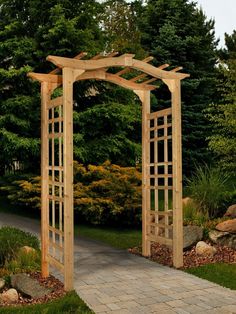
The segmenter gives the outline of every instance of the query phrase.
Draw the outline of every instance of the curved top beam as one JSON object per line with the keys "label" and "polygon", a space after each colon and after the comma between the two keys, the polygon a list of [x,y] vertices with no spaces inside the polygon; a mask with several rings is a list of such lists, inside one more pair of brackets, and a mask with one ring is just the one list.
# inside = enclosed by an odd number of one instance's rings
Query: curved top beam
{"label": "curved top beam", "polygon": [[131,90],[152,90],[156,89],[156,86],[149,85],[140,83],[138,84],[134,82],[130,81],[118,76],[115,74],[108,73],[104,71],[100,70],[96,70],[92,71],[89,71],[85,72],[77,77],[74,81],[78,81],[90,79],[96,79],[111,82],[118,85]]}
{"label": "curved top beam", "polygon": [[162,79],[183,79],[189,76],[188,74],[172,72],[170,71],[165,71],[159,68],[157,68],[143,61],[133,59],[134,55],[130,54],[125,54],[119,57],[110,57],[97,60],[79,60],[68,58],[49,55],[46,60],[53,62],[57,66],[62,68],[64,67],[68,67],[76,69],[87,70],[93,70],[110,67],[123,67],[127,66],[138,70],[157,78]]}

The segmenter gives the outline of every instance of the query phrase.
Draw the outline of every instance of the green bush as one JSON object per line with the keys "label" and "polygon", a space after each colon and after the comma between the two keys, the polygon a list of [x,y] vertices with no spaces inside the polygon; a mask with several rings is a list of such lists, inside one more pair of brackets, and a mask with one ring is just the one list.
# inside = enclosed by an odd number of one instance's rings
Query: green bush
{"label": "green bush", "polygon": [[41,256],[40,251],[38,251],[26,252],[22,250],[18,250],[18,252],[14,258],[10,260],[5,262],[4,268],[8,270],[11,273],[23,272],[34,271],[38,271],[40,270],[41,260]]}
{"label": "green bush", "polygon": [[141,224],[141,174],[135,167],[123,167],[107,162],[100,166],[90,165],[86,167],[76,162],[74,164],[75,181],[74,190],[74,197],[75,209],[84,220],[93,224],[100,224],[124,226],[136,226]]}
{"label": "green bush", "polygon": [[189,179],[187,179],[187,189],[189,194],[193,199],[197,206],[199,211],[210,218],[215,217],[224,213],[226,205],[228,196],[228,190],[227,183],[229,179],[229,175],[228,175],[220,169],[211,167],[205,165],[204,167],[198,166],[193,176]]}
{"label": "green bush", "polygon": [[6,226],[1,228],[0,229],[0,266],[4,266],[6,262],[8,262],[16,257],[18,253],[20,248],[24,246],[28,246],[32,247],[37,250],[39,250],[39,241],[37,237],[31,234],[15,228]]}

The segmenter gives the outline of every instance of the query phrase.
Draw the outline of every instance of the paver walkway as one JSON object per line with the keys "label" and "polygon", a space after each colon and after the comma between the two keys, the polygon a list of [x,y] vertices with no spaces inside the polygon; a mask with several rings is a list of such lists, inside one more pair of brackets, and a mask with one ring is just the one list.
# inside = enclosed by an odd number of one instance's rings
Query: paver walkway
{"label": "paver walkway", "polygon": [[[186,273],[157,264],[141,257],[138,257],[121,250],[117,250],[97,242],[84,239],[75,239],[75,289],[82,299],[97,313],[119,313],[123,314],[130,313],[136,314],[143,313],[149,313],[170,314],[179,313],[184,314],[188,313],[205,314],[223,314],[236,313],[236,292],[198,278]],[[0,226],[7,224],[13,226],[38,234],[39,232],[39,222],[27,218],[0,213]]]}

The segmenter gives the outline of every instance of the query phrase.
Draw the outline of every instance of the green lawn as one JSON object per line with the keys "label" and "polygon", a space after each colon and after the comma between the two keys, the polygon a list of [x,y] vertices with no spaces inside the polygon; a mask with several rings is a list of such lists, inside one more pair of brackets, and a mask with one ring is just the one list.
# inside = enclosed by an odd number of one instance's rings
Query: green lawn
{"label": "green lawn", "polygon": [[142,235],[141,230],[127,229],[108,228],[102,227],[97,227],[85,225],[75,225],[75,235],[80,235],[85,237],[103,242],[112,246],[116,248],[123,249],[127,249],[141,244]]}
{"label": "green lawn", "polygon": [[196,267],[185,270],[187,272],[196,276],[207,280],[216,283],[220,285],[231,289],[236,290],[236,264],[214,263],[216,264],[210,264],[199,267]]}
{"label": "green lawn", "polygon": [[71,292],[64,296],[64,297],[54,301],[46,303],[47,304],[41,304],[26,306],[9,307],[1,308],[0,306],[0,313],[7,314],[33,314],[31,313],[38,314],[43,314],[41,313],[48,314],[88,314],[95,313],[87,307],[87,306],[79,297],[75,292]]}

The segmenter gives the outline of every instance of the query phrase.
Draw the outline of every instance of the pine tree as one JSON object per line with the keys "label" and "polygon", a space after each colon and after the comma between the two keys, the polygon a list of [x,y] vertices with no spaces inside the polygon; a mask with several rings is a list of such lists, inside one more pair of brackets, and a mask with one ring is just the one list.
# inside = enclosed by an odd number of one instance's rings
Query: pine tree
{"label": "pine tree", "polygon": [[12,164],[14,159],[23,162],[25,167],[33,170],[37,169],[39,161],[40,145],[40,108],[39,85],[30,81],[26,76],[27,71],[46,72],[52,69],[52,65],[46,62],[46,55],[51,54],[72,57],[82,51],[89,51],[92,56],[102,50],[103,44],[101,33],[96,17],[101,5],[94,0],[88,1],[49,0],[45,1],[33,0],[17,0],[13,2],[9,0],[0,0],[0,91],[1,95],[0,102],[0,147],[1,153],[0,157],[1,173],[5,172],[4,168]]}
{"label": "pine tree", "polygon": [[[216,55],[215,51],[217,43],[214,36],[214,20],[207,20],[201,9],[196,8],[196,3],[185,0],[174,0],[170,1],[160,0],[148,0],[143,15],[140,26],[142,33],[142,42],[144,49],[156,58],[155,66],[167,63],[172,67],[183,66],[183,71],[191,75],[190,79],[182,81],[182,116],[183,138],[183,169],[185,174],[190,172],[195,163],[206,161],[209,156],[207,149],[207,138],[209,129],[203,111],[207,106],[213,100],[215,91],[215,73]],[[166,89],[160,88],[155,94],[157,101],[155,110],[161,109],[165,102],[161,99],[167,99],[167,93]]]}

